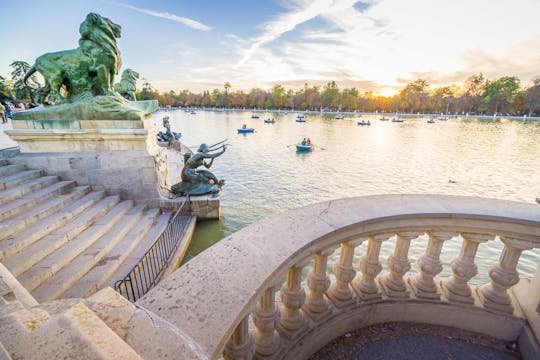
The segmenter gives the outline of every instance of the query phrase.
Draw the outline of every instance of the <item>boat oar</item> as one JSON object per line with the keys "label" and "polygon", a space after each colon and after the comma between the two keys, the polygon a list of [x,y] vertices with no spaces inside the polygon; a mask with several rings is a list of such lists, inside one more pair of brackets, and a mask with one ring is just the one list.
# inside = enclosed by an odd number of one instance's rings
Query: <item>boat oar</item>
{"label": "boat oar", "polygon": [[321,150],[325,150],[327,149],[314,144],[311,144],[312,146],[317,147]]}

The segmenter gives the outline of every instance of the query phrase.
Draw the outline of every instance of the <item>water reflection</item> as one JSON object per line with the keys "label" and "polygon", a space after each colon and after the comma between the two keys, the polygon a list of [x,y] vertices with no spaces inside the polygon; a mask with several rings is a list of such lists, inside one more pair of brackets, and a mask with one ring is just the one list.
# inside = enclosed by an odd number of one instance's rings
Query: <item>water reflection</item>
{"label": "water reflection", "polygon": [[[250,119],[251,112],[199,112],[195,115],[179,111],[167,112],[173,131],[182,131],[184,143],[196,146],[202,142],[214,143],[227,138],[232,146],[214,163],[212,170],[218,177],[226,180],[222,197],[222,218],[220,222],[201,223],[197,228],[190,254],[194,255],[222,238],[263,217],[316,202],[344,197],[396,193],[428,193],[468,195],[532,202],[540,195],[540,166],[538,162],[540,151],[540,122],[530,122],[503,120],[452,119],[427,125],[426,118],[409,118],[403,123],[381,122],[378,116],[363,115],[362,119],[371,122],[371,126],[357,126],[358,117],[346,115],[344,120],[335,120],[335,115],[306,115],[306,123],[296,123],[296,113],[282,114],[260,114],[260,119]],[[524,252],[521,267],[528,274],[533,272],[539,258],[537,252]],[[499,244],[480,245],[479,257],[490,257],[487,262],[496,260]],[[462,245],[459,241],[450,241],[444,246],[443,261],[447,264]],[[293,145],[308,137],[317,146],[312,153],[297,153]],[[256,130],[254,134],[238,134],[236,129],[245,123]],[[263,119],[272,117],[277,121],[273,124],[265,124]],[[154,117],[158,123],[164,114],[157,113]],[[411,251],[411,260],[421,255]],[[413,245],[410,249],[424,249]]]}

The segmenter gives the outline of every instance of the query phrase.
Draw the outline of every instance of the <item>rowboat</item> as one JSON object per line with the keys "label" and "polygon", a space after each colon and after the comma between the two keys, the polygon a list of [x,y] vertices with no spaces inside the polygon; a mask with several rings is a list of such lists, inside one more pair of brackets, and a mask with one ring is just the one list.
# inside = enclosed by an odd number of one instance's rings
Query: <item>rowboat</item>
{"label": "rowboat", "polygon": [[432,119],[431,119],[426,122],[431,124],[436,122]]}
{"label": "rowboat", "polygon": [[399,123],[403,123],[404,121],[403,119],[395,118],[397,119],[392,119],[392,122]]}
{"label": "rowboat", "polygon": [[312,151],[313,147],[312,145],[307,145],[297,144],[296,147],[297,151],[300,152],[307,152]]}
{"label": "rowboat", "polygon": [[382,121],[389,121],[390,119],[383,116],[383,117],[378,120]]}
{"label": "rowboat", "polygon": [[342,120],[345,118],[343,116],[339,116],[339,115],[334,118],[337,120]]}
{"label": "rowboat", "polygon": [[250,117],[253,119],[259,119],[259,116],[256,114],[254,114]]}
{"label": "rowboat", "polygon": [[307,121],[303,118],[298,118],[294,121],[298,122],[302,122],[303,123]]}
{"label": "rowboat", "polygon": [[265,118],[264,123],[268,123],[272,124],[276,122],[275,121],[274,119],[266,119]]}
{"label": "rowboat", "polygon": [[356,123],[361,126],[369,126],[372,124],[368,121],[369,122],[361,121]]}
{"label": "rowboat", "polygon": [[241,128],[237,129],[238,133],[252,133],[254,132],[254,128]]}

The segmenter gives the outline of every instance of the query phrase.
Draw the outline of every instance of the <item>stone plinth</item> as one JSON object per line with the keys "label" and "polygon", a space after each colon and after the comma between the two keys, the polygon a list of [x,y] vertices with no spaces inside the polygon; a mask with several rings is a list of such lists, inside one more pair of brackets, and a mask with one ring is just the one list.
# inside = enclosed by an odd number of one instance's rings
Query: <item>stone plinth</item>
{"label": "stone plinth", "polygon": [[110,119],[98,120],[88,116],[78,119],[67,119],[63,118],[51,120],[39,118],[39,112],[22,112],[13,122],[13,130],[5,131],[12,139],[18,142],[21,154],[10,161],[14,163],[23,164],[30,168],[43,170],[50,175],[57,175],[66,180],[74,180],[80,185],[89,185],[97,189],[104,189],[110,194],[120,195],[122,198],[138,200],[159,199],[164,191],[172,185],[168,182],[168,170],[167,151],[157,146],[155,140],[158,129],[154,124],[149,113],[137,119],[119,119],[112,115]]}
{"label": "stone plinth", "polygon": [[[74,180],[80,185],[88,185],[96,189],[104,189],[110,194],[120,195],[123,199],[143,200],[160,198],[160,186],[166,186],[161,182],[158,170],[159,163],[166,164],[159,156],[153,157],[145,150],[115,152],[109,151],[101,152],[70,152],[36,153],[22,154],[10,159],[10,163],[26,165],[29,169],[39,169],[44,171],[49,175],[58,175],[64,180]],[[166,167],[160,171],[167,171]]]}
{"label": "stone plinth", "polygon": [[203,196],[192,197],[190,200],[191,209],[191,213],[199,219],[203,220],[210,219],[219,219],[221,210],[220,203],[220,196],[207,195]]}
{"label": "stone plinth", "polygon": [[[219,219],[221,212],[221,196],[206,195],[204,196],[192,196],[190,199],[190,214],[197,217],[198,220],[214,220]],[[180,197],[169,199],[163,198],[150,202],[149,205],[153,207],[158,207],[166,211],[174,212],[184,201],[186,197]]]}

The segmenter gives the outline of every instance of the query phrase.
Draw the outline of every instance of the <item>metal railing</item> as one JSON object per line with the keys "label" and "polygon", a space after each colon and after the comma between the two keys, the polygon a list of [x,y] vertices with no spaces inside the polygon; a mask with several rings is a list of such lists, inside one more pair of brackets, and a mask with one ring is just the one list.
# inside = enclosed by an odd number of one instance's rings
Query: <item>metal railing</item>
{"label": "metal railing", "polygon": [[114,285],[115,290],[132,302],[135,302],[153,287],[161,277],[177,247],[181,238],[190,219],[190,204],[189,197],[186,198],[173,215],[166,226],[149,249],[123,279],[116,281]]}

